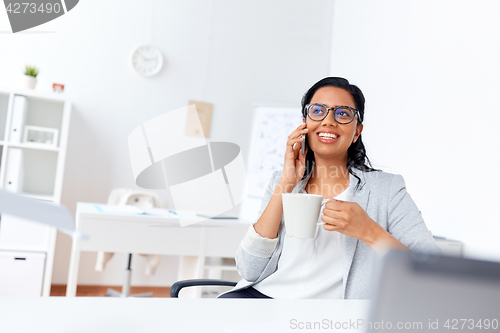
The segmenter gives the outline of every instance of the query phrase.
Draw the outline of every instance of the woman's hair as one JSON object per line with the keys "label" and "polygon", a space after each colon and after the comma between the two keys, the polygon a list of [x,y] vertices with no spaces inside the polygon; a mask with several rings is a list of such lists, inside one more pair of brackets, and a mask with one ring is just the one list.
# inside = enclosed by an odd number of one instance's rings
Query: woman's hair
{"label": "woman's hair", "polygon": [[[356,86],[349,83],[346,79],[338,77],[326,77],[313,85],[304,95],[301,102],[303,116],[307,117],[305,109],[305,105],[309,104],[315,92],[321,88],[330,86],[343,89],[351,94],[354,100],[356,109],[359,111],[357,121],[358,125],[362,123],[364,118],[364,109],[365,99],[360,89]],[[373,171],[382,171],[373,168],[369,159],[366,154],[366,150],[362,141],[361,133],[356,142],[352,143],[348,149],[347,166],[348,171],[360,181],[360,178],[353,173],[352,169],[355,168],[364,171],[372,172]],[[314,162],[314,152],[309,148],[306,155],[304,175],[302,179],[306,178],[311,173]],[[359,182],[356,188],[357,189]]]}

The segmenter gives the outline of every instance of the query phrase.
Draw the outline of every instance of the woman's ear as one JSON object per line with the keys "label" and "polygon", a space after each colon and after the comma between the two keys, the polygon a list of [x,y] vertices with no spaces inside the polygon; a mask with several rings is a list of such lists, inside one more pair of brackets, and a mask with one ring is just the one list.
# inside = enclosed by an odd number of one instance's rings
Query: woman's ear
{"label": "woman's ear", "polygon": [[358,138],[361,133],[363,129],[363,124],[359,124],[356,129],[356,133],[353,139],[353,143],[355,143],[358,139]]}

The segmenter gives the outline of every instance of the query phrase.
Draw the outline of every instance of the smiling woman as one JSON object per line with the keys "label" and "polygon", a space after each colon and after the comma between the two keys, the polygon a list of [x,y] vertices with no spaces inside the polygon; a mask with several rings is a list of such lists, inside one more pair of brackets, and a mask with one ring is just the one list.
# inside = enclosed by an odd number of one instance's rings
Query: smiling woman
{"label": "smiling woman", "polygon": [[[342,170],[343,167],[352,174],[353,167],[367,172],[380,171],[372,168],[361,138],[363,127],[365,99],[361,91],[357,86],[349,84],[346,79],[329,77],[319,81],[308,90],[302,100],[303,117],[307,120],[307,127],[311,133],[315,129],[319,138],[315,140],[309,136],[306,144],[312,148],[306,155],[305,168],[303,179],[309,175],[315,163],[317,175],[320,169],[326,169],[328,163],[321,154],[321,150],[327,149],[325,145],[321,145],[316,142],[331,143],[321,140],[320,132],[338,131],[337,138],[341,135],[340,131],[345,132],[342,142],[334,148],[339,154],[337,164],[333,169]],[[331,108],[343,106],[348,108],[340,108],[331,112],[326,111],[322,119],[316,116],[316,108],[310,106],[322,101],[329,103]],[[325,158],[332,159],[335,155],[328,153]]]}
{"label": "smiling woman", "polygon": [[[297,127],[288,137],[283,170],[275,172],[266,191],[256,223],[250,227],[239,248],[236,256],[237,270],[243,278],[232,291],[222,294],[220,298],[328,298],[337,299],[368,298],[371,273],[376,251],[390,247],[430,253],[441,253],[425,224],[417,207],[407,192],[403,177],[383,172],[371,167],[361,136],[363,130],[364,106],[365,99],[360,89],[342,78],[328,77],[314,84],[305,94],[302,99],[303,124]],[[282,193],[317,194],[329,199],[321,206],[319,222],[314,237],[305,239],[287,236],[283,215]],[[305,154],[301,153],[301,143],[306,140]]]}

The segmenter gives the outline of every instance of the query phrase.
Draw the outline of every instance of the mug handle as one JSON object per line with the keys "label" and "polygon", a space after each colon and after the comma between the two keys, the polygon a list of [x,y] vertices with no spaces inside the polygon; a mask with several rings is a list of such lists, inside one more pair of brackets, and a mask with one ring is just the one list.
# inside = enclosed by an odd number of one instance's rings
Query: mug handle
{"label": "mug handle", "polygon": [[[329,199],[324,199],[321,204],[322,205],[323,205],[329,201]],[[317,226],[323,225],[326,223],[322,222],[318,222],[320,223],[317,223]]]}

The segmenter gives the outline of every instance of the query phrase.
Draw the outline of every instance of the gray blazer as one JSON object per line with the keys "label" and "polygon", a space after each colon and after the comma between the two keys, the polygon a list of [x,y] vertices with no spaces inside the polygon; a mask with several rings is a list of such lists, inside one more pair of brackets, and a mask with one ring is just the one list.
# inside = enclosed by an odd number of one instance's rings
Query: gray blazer
{"label": "gray blazer", "polygon": [[[350,173],[350,185],[348,189],[348,201],[356,202],[367,212],[370,217],[411,250],[422,252],[441,254],[440,250],[426,226],[419,210],[408,193],[402,176],[383,172],[366,172],[356,169],[352,170],[360,179],[359,181]],[[343,235],[344,239],[343,288],[343,299],[364,299],[369,298],[371,294],[369,288],[372,277],[372,269],[376,254],[370,247],[357,239]],[[278,241],[270,258],[263,258],[258,249],[254,250],[242,245],[238,248],[235,258],[238,272],[243,278],[232,291],[255,285],[274,273],[277,269],[285,235],[284,221],[282,217],[278,233]],[[282,175],[282,171],[275,171],[263,198],[257,221],[267,206]],[[305,188],[310,176],[297,183],[292,193],[305,193]],[[354,189],[359,182],[358,189]],[[241,244],[246,244],[244,239]]]}

